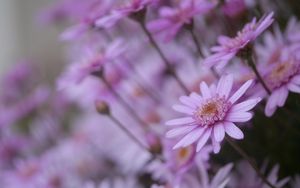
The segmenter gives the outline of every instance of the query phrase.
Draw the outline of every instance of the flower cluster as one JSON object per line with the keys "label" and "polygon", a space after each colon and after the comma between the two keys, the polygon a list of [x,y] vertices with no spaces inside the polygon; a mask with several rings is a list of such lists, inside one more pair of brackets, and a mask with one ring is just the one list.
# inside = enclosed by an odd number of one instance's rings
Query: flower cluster
{"label": "flower cluster", "polygon": [[51,83],[43,82],[38,66],[30,61],[19,62],[2,76],[0,94],[0,187],[11,188],[145,188],[268,188],[299,187],[300,167],[299,139],[300,131],[299,125],[300,61],[300,23],[297,19],[299,10],[293,11],[292,1],[216,0],[77,0],[60,0],[39,14],[39,20],[51,27],[57,24],[66,23],[71,26],[64,29],[58,38],[66,45],[67,64],[61,67],[61,72]]}

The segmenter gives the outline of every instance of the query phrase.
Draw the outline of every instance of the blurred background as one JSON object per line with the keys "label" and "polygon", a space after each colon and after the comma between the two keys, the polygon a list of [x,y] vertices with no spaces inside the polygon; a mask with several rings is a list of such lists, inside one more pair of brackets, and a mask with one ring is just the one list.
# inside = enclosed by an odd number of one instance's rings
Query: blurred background
{"label": "blurred background", "polygon": [[26,59],[30,59],[35,63],[42,64],[41,69],[44,78],[50,79],[57,75],[59,70],[60,64],[62,64],[62,43],[59,41],[58,36],[60,32],[59,28],[46,26],[41,20],[40,16],[41,12],[47,5],[51,5],[55,1],[47,0],[2,0],[0,8],[0,23],[1,27],[0,32],[0,61],[1,59],[0,68],[0,73],[2,73],[9,68],[10,64]]}

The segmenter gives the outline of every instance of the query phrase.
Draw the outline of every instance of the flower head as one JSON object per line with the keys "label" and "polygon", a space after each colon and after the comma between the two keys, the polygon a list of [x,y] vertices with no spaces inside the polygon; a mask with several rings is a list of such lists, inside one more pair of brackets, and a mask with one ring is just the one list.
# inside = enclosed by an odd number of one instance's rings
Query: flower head
{"label": "flower head", "polygon": [[184,24],[190,24],[193,17],[197,14],[206,13],[210,10],[215,6],[215,3],[210,2],[205,0],[198,1],[192,0],[185,0],[180,3],[178,7],[173,8],[167,7],[162,7],[159,12],[160,16],[158,19],[151,21],[147,24],[147,28],[153,33],[156,34],[160,34],[164,37],[162,38],[166,41],[170,41],[172,39],[173,39],[180,29]]}
{"label": "flower head", "polygon": [[254,98],[235,104],[245,93],[252,83],[252,79],[245,83],[232,95],[230,95],[233,83],[233,79],[232,75],[222,76],[216,87],[213,83],[209,88],[205,82],[200,83],[201,95],[192,92],[189,96],[183,96],[179,98],[183,105],[174,105],[173,108],[177,111],[188,115],[186,117],[170,120],[166,124],[170,126],[179,126],[167,132],[166,137],[176,137],[181,135],[185,135],[174,147],[174,149],[181,147],[185,147],[193,143],[197,142],[197,151],[201,150],[209,138],[211,137],[215,153],[218,153],[220,149],[220,143],[224,138],[225,132],[230,136],[236,139],[243,139],[243,132],[233,123],[235,122],[246,122],[252,118],[252,114],[247,111],[251,110],[260,100],[260,98]]}
{"label": "flower head", "polygon": [[120,20],[129,16],[134,13],[141,11],[146,8],[146,6],[154,2],[154,0],[130,0],[128,3],[119,8],[113,10],[106,16],[104,16],[95,21],[95,25],[98,27],[103,28],[109,28],[113,26]]}
{"label": "flower head", "polygon": [[257,22],[257,21],[255,17],[250,23],[246,24],[242,30],[238,32],[236,36],[232,38],[225,36],[219,36],[218,41],[219,45],[217,46],[212,47],[211,50],[214,54],[208,57],[204,60],[204,64],[208,65],[210,67],[216,65],[219,67],[217,68],[222,68],[235,56],[243,49],[249,44],[253,41],[265,30],[272,24],[273,20],[273,11],[266,16]]}
{"label": "flower head", "polygon": [[299,58],[297,58],[295,54],[288,49],[285,49],[282,53],[278,61],[269,66],[269,67],[266,71],[264,78],[268,87],[272,92],[268,98],[265,110],[265,114],[269,117],[273,115],[277,108],[278,107],[282,107],[285,103],[288,96],[289,91],[297,93],[300,93],[300,62]]}

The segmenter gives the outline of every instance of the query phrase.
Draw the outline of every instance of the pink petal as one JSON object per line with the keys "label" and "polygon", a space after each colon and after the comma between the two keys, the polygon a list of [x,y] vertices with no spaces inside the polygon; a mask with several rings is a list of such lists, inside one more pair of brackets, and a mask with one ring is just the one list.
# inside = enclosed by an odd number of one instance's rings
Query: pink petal
{"label": "pink petal", "polygon": [[235,122],[245,122],[249,121],[252,117],[253,115],[251,113],[247,112],[232,112],[228,113],[228,114],[226,118],[226,121]]}
{"label": "pink petal", "polygon": [[210,98],[211,97],[211,93],[209,89],[209,88],[205,82],[201,82],[200,87],[201,92],[204,99]]}
{"label": "pink petal", "polygon": [[230,122],[225,122],[224,124],[225,132],[231,137],[237,139],[243,139],[244,137],[244,135],[242,131],[234,124]]}
{"label": "pink petal", "polygon": [[186,96],[181,96],[179,99],[182,103],[194,109],[197,108],[197,104],[194,103],[194,102],[190,97]]}
{"label": "pink petal", "polygon": [[222,76],[219,82],[218,83],[217,88],[217,92],[220,96],[224,96],[223,95],[227,98],[232,88],[233,82],[233,77],[232,75],[228,75],[226,76]]}
{"label": "pink petal", "polygon": [[259,96],[258,98],[250,99],[245,101],[232,106],[231,110],[229,111],[232,112],[246,112],[250,110],[256,106],[256,104],[260,102],[261,100],[261,99]]}
{"label": "pink petal", "polygon": [[190,97],[196,101],[198,101],[196,102],[200,104],[202,101],[202,97],[196,93],[194,92],[193,91],[190,95]]}
{"label": "pink petal", "polygon": [[236,102],[246,91],[251,85],[253,82],[253,80],[249,80],[241,86],[231,97],[229,100],[232,104]]}
{"label": "pink petal", "polygon": [[190,115],[192,115],[194,112],[194,110],[189,107],[182,105],[173,105],[173,109],[176,111]]}
{"label": "pink petal", "polygon": [[194,122],[195,120],[191,117],[182,117],[184,118],[180,118],[167,121],[165,124],[169,126],[178,125],[190,124]]}
{"label": "pink petal", "polygon": [[295,76],[294,78],[292,78],[291,82],[296,85],[300,85],[300,75]]}
{"label": "pink petal", "polygon": [[229,175],[231,170],[233,166],[233,165],[234,164],[230,163],[218,170],[217,174],[215,175],[211,182],[211,186],[209,187],[216,188],[221,188],[219,187],[222,182],[226,181],[227,177],[228,179],[228,173]]}
{"label": "pink petal", "polygon": [[178,149],[180,147],[185,147],[197,141],[205,130],[204,128],[200,128],[196,129],[191,132],[182,138],[173,148],[174,149]]}
{"label": "pink petal", "polygon": [[167,132],[166,135],[167,138],[171,138],[176,137],[183,134],[186,134],[191,131],[198,126],[185,126],[181,127],[175,128]]}
{"label": "pink petal", "polygon": [[284,106],[285,103],[289,93],[288,89],[285,87],[281,87],[279,90],[277,105],[280,107]]}
{"label": "pink petal", "polygon": [[214,137],[212,137],[212,141],[213,151],[216,155],[217,152],[218,154],[221,148],[220,143],[216,141]]}
{"label": "pink petal", "polygon": [[214,125],[213,129],[214,137],[217,142],[221,142],[224,138],[225,134],[225,131],[222,123],[217,123],[219,124]]}
{"label": "pink petal", "polygon": [[268,99],[267,102],[265,109],[265,112],[266,116],[271,117],[274,113],[276,109],[276,106],[278,98],[278,92],[279,94],[278,90],[275,90]]}
{"label": "pink petal", "polygon": [[206,143],[211,134],[212,130],[213,129],[209,128],[207,129],[206,129],[202,136],[200,138],[197,144],[197,148],[196,151],[199,152],[203,147]]}
{"label": "pink petal", "polygon": [[265,18],[262,18],[262,22],[261,20],[257,28],[256,29],[256,35],[259,35],[260,34],[273,23],[274,19],[272,18],[274,14],[274,12],[269,13]]}
{"label": "pink petal", "polygon": [[298,93],[300,93],[300,87],[297,85],[291,83],[289,84],[288,85],[288,89],[293,92]]}
{"label": "pink petal", "polygon": [[229,43],[227,42],[231,40],[229,37],[222,35],[217,38],[219,39],[217,39],[219,44],[223,45]]}

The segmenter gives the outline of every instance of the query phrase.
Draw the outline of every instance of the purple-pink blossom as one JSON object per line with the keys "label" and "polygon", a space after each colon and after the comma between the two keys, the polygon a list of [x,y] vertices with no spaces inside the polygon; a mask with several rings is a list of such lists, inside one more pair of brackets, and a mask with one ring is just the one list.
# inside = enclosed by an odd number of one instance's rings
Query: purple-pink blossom
{"label": "purple-pink blossom", "polygon": [[242,101],[239,100],[251,85],[253,81],[250,80],[243,84],[238,90],[233,93],[231,93],[233,83],[233,79],[232,75],[222,76],[217,85],[212,84],[210,87],[203,81],[200,86],[201,95],[192,92],[189,96],[184,96],[180,97],[180,101],[182,104],[173,106],[174,110],[186,114],[185,117],[174,119],[166,122],[166,125],[172,127],[170,131],[167,132],[166,136],[170,138],[176,137],[180,137],[180,141],[174,146],[174,149],[181,147],[185,147],[196,142],[197,146],[197,151],[200,151],[209,139],[210,137],[216,154],[220,151],[220,142],[223,140],[226,132],[231,137],[237,139],[241,139],[244,137],[243,132],[234,124],[236,123],[247,122],[252,118],[253,114],[249,112],[261,99],[259,98],[253,98]]}
{"label": "purple-pink blossom", "polygon": [[164,40],[165,41],[169,41],[175,37],[175,36],[179,31],[185,24],[191,24],[193,17],[199,14],[204,14],[210,11],[217,4],[210,1],[204,0],[184,0],[186,1],[181,1],[178,6],[179,7],[162,7],[159,11],[159,18],[148,22],[147,27],[152,34],[156,35],[160,35]]}
{"label": "purple-pink blossom", "polygon": [[218,37],[218,43],[220,44],[211,48],[211,51],[213,54],[204,59],[204,64],[210,67],[215,66],[220,69],[227,65],[230,60],[234,57],[242,50],[245,48],[252,42],[264,31],[272,24],[274,20],[273,17],[274,12],[272,12],[262,18],[257,22],[256,18],[252,19],[252,21],[244,26],[244,28],[240,31],[239,31],[235,37],[231,37],[225,36],[222,35]]}

